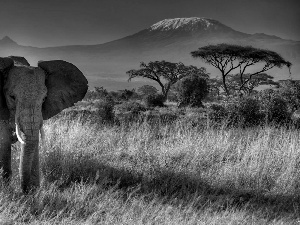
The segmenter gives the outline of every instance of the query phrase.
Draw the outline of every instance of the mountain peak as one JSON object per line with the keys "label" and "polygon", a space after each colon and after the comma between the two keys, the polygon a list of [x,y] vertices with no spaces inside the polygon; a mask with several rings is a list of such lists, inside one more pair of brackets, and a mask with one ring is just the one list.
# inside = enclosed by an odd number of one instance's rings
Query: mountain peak
{"label": "mountain peak", "polygon": [[215,29],[221,26],[226,28],[226,26],[215,20],[202,17],[193,17],[189,18],[181,18],[165,19],[154,24],[150,27],[150,30],[153,31],[155,30],[162,31],[178,30],[193,31],[202,30]]}
{"label": "mountain peak", "polygon": [[11,37],[6,36],[4,37],[0,40],[0,44],[5,45],[17,45],[17,43],[10,38]]}

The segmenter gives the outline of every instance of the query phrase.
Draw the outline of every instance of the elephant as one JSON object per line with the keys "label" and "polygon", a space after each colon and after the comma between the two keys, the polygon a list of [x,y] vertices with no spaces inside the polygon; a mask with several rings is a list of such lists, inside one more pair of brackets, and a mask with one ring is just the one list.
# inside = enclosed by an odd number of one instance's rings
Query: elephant
{"label": "elephant", "polygon": [[60,112],[64,109],[72,106],[77,102],[83,99],[88,89],[88,81],[81,71],[74,65],[63,60],[39,61],[37,67],[30,66],[25,58],[18,56],[0,57],[0,168],[2,171],[2,176],[6,184],[11,179],[11,145],[18,140],[21,144],[21,148],[19,168],[20,185],[23,193],[27,193],[31,190],[38,188],[40,184],[39,157],[39,132],[43,141],[44,136],[43,127],[43,120],[47,120]]}

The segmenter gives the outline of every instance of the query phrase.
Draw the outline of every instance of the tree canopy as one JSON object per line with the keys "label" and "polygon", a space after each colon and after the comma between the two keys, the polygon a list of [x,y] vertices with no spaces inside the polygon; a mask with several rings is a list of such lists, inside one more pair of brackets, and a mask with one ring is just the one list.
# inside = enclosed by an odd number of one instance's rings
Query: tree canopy
{"label": "tree canopy", "polygon": [[[229,87],[236,92],[243,93],[247,95],[251,94],[255,88],[261,85],[268,85],[279,86],[278,82],[274,81],[274,77],[269,75],[265,73],[260,73],[262,74],[258,74],[252,75],[252,78],[250,79],[251,74],[244,74],[241,80],[240,74],[230,75],[229,74],[228,81]],[[244,82],[247,78],[248,82]]]}
{"label": "tree canopy", "polygon": [[[230,74],[234,70],[239,70],[239,74],[241,83],[241,90],[252,78],[255,75],[263,74],[264,72],[273,68],[274,67],[283,68],[281,67],[286,66],[290,69],[292,64],[284,59],[277,53],[273,51],[255,48],[251,46],[245,46],[226,44],[219,44],[217,45],[210,45],[202,47],[195,51],[191,52],[191,55],[195,58],[199,58],[205,62],[210,64],[215,67],[221,71],[223,85],[226,93],[229,95],[229,91],[227,87],[226,80],[226,76]],[[263,67],[252,73],[248,73],[247,79],[243,77],[245,73],[247,68],[258,63],[262,63]]]}
{"label": "tree canopy", "polygon": [[205,67],[198,68],[194,66],[185,66],[182,62],[176,63],[169,62],[162,60],[164,61],[156,61],[152,62],[152,61],[147,64],[143,62],[140,63],[140,69],[136,70],[130,70],[126,72],[129,76],[129,81],[136,77],[142,77],[150,79],[156,81],[160,85],[162,93],[166,100],[169,91],[172,85],[176,83],[179,80],[189,75],[195,74],[203,76],[208,77]]}

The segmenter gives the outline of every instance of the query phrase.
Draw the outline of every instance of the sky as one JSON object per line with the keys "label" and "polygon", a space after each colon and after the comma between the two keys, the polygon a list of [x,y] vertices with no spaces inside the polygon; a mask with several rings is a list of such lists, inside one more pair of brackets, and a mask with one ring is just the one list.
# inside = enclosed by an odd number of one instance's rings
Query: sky
{"label": "sky", "polygon": [[91,44],[99,44],[118,39],[135,33],[150,26],[158,21],[169,18],[190,17],[204,17],[214,19],[236,30],[247,33],[264,33],[278,36],[282,38],[300,41],[300,0],[0,0],[0,39],[5,36],[8,36],[21,45],[41,47],[71,45],[78,44],[82,45]]}

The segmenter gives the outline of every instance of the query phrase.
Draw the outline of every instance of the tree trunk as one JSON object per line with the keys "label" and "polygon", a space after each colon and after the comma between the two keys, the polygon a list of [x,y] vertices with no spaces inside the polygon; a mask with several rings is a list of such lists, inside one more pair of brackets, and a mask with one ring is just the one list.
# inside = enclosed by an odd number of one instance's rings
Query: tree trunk
{"label": "tree trunk", "polygon": [[227,95],[228,97],[229,95],[230,94],[226,84],[226,78],[224,74],[222,74],[222,78],[224,89]]}

